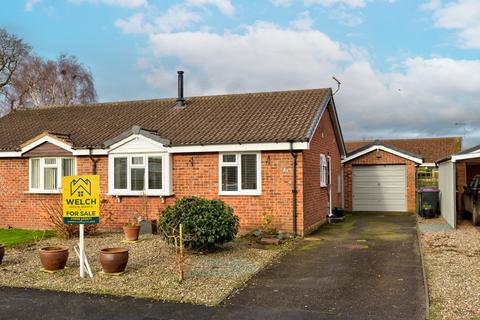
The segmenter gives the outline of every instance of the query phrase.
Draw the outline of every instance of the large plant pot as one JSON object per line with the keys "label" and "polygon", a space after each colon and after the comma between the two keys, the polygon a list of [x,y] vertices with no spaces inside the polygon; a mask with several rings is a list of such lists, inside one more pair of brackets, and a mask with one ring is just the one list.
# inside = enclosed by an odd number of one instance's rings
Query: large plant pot
{"label": "large plant pot", "polygon": [[0,243],[0,264],[1,264],[5,253],[5,249],[4,245]]}
{"label": "large plant pot", "polygon": [[140,226],[125,226],[123,227],[125,238],[126,240],[131,241],[135,241],[139,239]]}
{"label": "large plant pot", "polygon": [[100,251],[99,259],[102,266],[103,272],[108,273],[119,273],[124,271],[128,262],[128,258],[129,256],[127,248],[123,248],[119,247],[120,248],[105,248]]}
{"label": "large plant pot", "polygon": [[66,265],[68,258],[69,252],[69,248],[66,246],[59,245],[57,246],[49,246],[39,249],[39,256],[42,264],[45,270],[53,271],[58,270],[64,269]]}

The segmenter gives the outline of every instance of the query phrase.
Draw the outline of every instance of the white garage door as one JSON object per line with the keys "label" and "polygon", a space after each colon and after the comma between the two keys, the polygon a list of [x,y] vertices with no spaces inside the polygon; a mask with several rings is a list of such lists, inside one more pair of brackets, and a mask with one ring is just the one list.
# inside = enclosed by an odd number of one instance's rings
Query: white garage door
{"label": "white garage door", "polygon": [[353,190],[353,211],[407,211],[406,182],[406,169],[405,165],[370,165],[366,166],[353,166],[352,178]]}

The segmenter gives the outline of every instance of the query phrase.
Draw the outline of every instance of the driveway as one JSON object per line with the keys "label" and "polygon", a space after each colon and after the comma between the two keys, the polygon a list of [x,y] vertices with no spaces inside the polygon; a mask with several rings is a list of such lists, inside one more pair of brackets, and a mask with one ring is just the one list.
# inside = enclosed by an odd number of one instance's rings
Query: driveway
{"label": "driveway", "polygon": [[326,226],[300,243],[297,249],[288,254],[278,263],[256,275],[248,284],[246,288],[231,297],[221,306],[214,308],[184,304],[166,303],[138,299],[88,295],[67,294],[20,289],[0,288],[0,319],[111,319],[141,319],[145,320],[162,319],[370,319],[425,319],[425,299],[422,269],[415,226],[415,217],[404,213],[365,213],[349,215],[343,223]]}

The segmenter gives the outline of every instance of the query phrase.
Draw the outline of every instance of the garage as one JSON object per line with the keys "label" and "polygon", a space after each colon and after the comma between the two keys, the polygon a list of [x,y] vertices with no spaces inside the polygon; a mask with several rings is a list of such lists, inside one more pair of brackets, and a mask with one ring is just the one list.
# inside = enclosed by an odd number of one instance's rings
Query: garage
{"label": "garage", "polygon": [[352,167],[352,189],[353,211],[407,211],[407,192],[406,165],[361,165]]}

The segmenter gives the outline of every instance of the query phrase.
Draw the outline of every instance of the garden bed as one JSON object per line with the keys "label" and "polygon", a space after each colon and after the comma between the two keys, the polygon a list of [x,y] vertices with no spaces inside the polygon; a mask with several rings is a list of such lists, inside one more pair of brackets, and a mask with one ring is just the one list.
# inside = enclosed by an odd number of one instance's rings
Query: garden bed
{"label": "garden bed", "polygon": [[[92,266],[94,278],[80,279],[79,274],[79,260],[72,248],[78,240],[46,239],[29,245],[25,245],[8,249],[3,263],[0,267],[0,286],[26,287],[70,292],[121,295],[211,305],[217,305],[236,289],[242,287],[255,273],[278,258],[288,248],[289,244],[267,247],[257,245],[243,239],[227,244],[221,249],[215,252],[204,254],[189,252],[185,255],[186,269],[185,279],[181,284],[178,280],[177,266],[173,247],[168,245],[157,236],[150,235],[142,236],[140,242],[133,244],[121,243],[124,234],[108,233],[86,238],[85,242],[87,256]],[[126,273],[121,276],[110,276],[99,274],[101,267],[98,260],[98,255],[100,248],[119,246],[130,248],[130,257]],[[66,269],[52,274],[42,272],[37,250],[41,247],[54,244],[62,244],[70,246],[70,254]]]}
{"label": "garden bed", "polygon": [[[480,235],[479,228],[474,227],[470,222],[464,221],[458,224],[458,229],[438,232],[421,232],[421,242],[429,289],[430,309],[430,319],[478,319],[480,315]],[[436,219],[427,220],[429,224],[442,222],[440,217]],[[419,219],[419,224],[424,223]]]}

